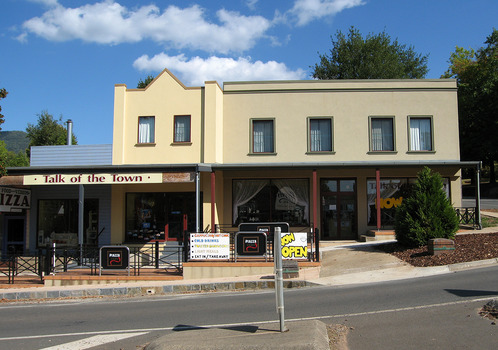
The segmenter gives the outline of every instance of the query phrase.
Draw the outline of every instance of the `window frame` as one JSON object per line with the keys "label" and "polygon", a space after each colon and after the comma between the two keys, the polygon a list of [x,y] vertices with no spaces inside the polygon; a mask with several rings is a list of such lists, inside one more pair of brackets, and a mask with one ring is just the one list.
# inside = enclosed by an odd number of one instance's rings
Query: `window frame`
{"label": "window frame", "polygon": [[[408,153],[435,153],[434,130],[434,121],[432,115],[407,115],[407,122],[408,144]],[[431,149],[427,150],[418,150],[412,149],[412,140],[411,125],[411,121],[416,119],[425,120],[429,120],[430,131],[430,135]]]}
{"label": "window frame", "polygon": [[[276,122],[275,118],[250,118],[250,143],[249,147],[250,147],[249,155],[276,155]],[[272,151],[263,152],[259,152],[255,151],[254,136],[254,125],[258,122],[271,122],[272,128]]]}
{"label": "window frame", "polygon": [[[369,123],[368,127],[369,127],[368,133],[369,131],[369,153],[384,154],[388,153],[392,154],[393,153],[397,153],[396,142],[396,131],[395,116],[387,115],[385,116],[369,116]],[[390,150],[374,150],[373,143],[373,138],[372,129],[373,125],[372,121],[375,120],[391,120],[392,132],[392,149]]]}
{"label": "window frame", "polygon": [[[265,177],[261,178],[232,178],[232,199],[231,203],[232,215],[232,226],[236,227],[242,222],[238,221],[241,216],[239,211],[245,206],[249,206],[261,195],[265,196],[266,200],[263,204],[263,206],[258,206],[256,211],[251,214],[259,216],[265,213],[264,211],[260,212],[261,207],[267,209],[268,220],[264,220],[262,221],[275,222],[280,222],[286,220],[278,219],[279,215],[285,215],[285,212],[290,210],[280,209],[276,207],[276,201],[280,191],[276,182],[289,181],[302,181],[307,192],[305,198],[306,198],[305,205],[302,203],[296,203],[295,206],[303,206],[302,224],[294,224],[288,223],[293,227],[307,227],[310,225],[311,217],[311,207],[312,205],[310,197],[310,179],[298,177],[294,178],[269,178]],[[236,207],[236,194],[235,189],[236,183],[242,183],[245,181],[251,182],[256,181],[260,182],[264,186],[248,200]],[[237,210],[237,216],[234,215]],[[250,220],[244,222],[250,222]]]}
{"label": "window frame", "polygon": [[[138,118],[137,137],[137,145],[155,145],[155,116],[139,116]],[[148,142],[142,142],[140,139],[140,129],[141,121],[143,120],[150,119],[150,117],[153,122],[152,127],[152,136],[149,140]]]}
{"label": "window frame", "polygon": [[[333,116],[311,116],[307,118],[307,138],[308,136],[307,145],[307,154],[335,154],[334,147],[334,135]],[[322,150],[312,150],[312,142],[311,127],[313,122],[319,120],[328,120],[330,123],[330,145],[329,143],[330,150],[320,151]]]}
{"label": "window frame", "polygon": [[[191,136],[192,132],[191,125],[192,125],[191,120],[191,115],[175,115],[173,119],[173,143],[176,144],[191,144]],[[178,140],[176,139],[177,131],[177,123],[178,118],[187,118],[188,122],[188,131],[187,140]]]}

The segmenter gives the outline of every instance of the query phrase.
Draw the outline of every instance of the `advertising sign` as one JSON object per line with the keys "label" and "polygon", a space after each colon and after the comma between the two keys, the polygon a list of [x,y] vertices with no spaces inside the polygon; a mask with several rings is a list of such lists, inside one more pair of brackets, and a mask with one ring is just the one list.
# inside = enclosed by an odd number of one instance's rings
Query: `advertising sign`
{"label": "advertising sign", "polygon": [[308,259],[307,234],[306,232],[298,232],[296,233],[282,233],[281,241],[282,251],[282,255],[283,259]]}
{"label": "advertising sign", "polygon": [[228,260],[230,255],[230,237],[229,233],[190,233],[190,259],[211,260]]}
{"label": "advertising sign", "polygon": [[120,269],[128,269],[129,274],[129,248],[125,246],[104,246],[100,248],[100,270],[105,269],[119,270]]}
{"label": "advertising sign", "polygon": [[237,255],[244,256],[262,256],[266,255],[266,248],[267,236],[265,232],[238,232],[236,235],[236,245]]}
{"label": "advertising sign", "polygon": [[88,174],[55,174],[33,175],[24,175],[24,185],[53,185],[98,184],[134,184],[163,183],[163,173],[139,173],[135,174],[131,173],[121,174],[113,173],[115,174],[105,173],[92,173]]}
{"label": "advertising sign", "polygon": [[31,192],[30,190],[14,188],[0,187],[0,212],[18,212],[24,209],[30,209],[30,198]]}

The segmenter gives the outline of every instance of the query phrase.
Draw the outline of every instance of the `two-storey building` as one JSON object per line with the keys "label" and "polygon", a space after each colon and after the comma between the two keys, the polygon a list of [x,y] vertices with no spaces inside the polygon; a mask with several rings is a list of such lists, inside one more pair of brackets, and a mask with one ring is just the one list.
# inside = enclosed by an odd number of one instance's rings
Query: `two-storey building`
{"label": "two-storey building", "polygon": [[[318,228],[322,240],[355,240],[370,230],[392,227],[395,208],[402,202],[404,191],[425,165],[442,174],[446,191],[455,207],[461,204],[461,168],[479,163],[459,161],[457,89],[455,80],[370,80],[231,82],[220,85],[216,82],[207,82],[201,87],[187,87],[165,69],[146,89],[129,89],[123,84],[115,85],[113,145],[51,147],[35,149],[31,167],[10,169],[11,179],[17,176],[17,184],[32,189],[31,209],[26,217],[26,248],[35,248],[55,240],[64,244],[87,243],[98,238],[99,244],[141,243],[153,240],[179,240],[184,231],[233,230],[242,222],[288,222],[294,231],[307,231]],[[74,153],[65,159],[59,151]],[[78,209],[77,201],[84,203],[84,209]]]}

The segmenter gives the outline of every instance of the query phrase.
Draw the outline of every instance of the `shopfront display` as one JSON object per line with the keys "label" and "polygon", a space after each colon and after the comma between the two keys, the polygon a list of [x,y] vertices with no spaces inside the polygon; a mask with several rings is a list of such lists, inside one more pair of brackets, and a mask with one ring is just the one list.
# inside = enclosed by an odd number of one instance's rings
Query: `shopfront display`
{"label": "shopfront display", "polygon": [[195,230],[195,193],[168,193],[147,192],[143,193],[126,193],[126,233],[125,242],[148,242],[157,240],[161,241],[168,240],[181,240],[185,229],[191,232]]}
{"label": "shopfront display", "polygon": [[[396,208],[401,205],[404,198],[406,198],[409,192],[409,187],[416,182],[416,178],[395,178],[385,179],[380,179],[380,198],[381,220],[382,227],[394,225],[395,215]],[[376,201],[377,192],[376,179],[367,179],[367,194],[368,206],[367,208],[368,226],[377,226],[377,199]],[[443,186],[448,198],[450,198],[449,179],[447,178],[442,178]]]}
{"label": "shopfront display", "polygon": [[309,225],[309,181],[305,179],[254,179],[249,180],[233,180],[233,225],[249,222],[286,222],[291,226],[305,226]]}
{"label": "shopfront display", "polygon": [[[37,221],[38,243],[38,247],[45,247],[54,243],[59,247],[74,247],[79,244],[78,235],[78,199],[40,199],[38,202],[38,217]],[[84,204],[84,232],[83,243],[90,245],[97,245],[99,203],[98,199],[85,199]]]}

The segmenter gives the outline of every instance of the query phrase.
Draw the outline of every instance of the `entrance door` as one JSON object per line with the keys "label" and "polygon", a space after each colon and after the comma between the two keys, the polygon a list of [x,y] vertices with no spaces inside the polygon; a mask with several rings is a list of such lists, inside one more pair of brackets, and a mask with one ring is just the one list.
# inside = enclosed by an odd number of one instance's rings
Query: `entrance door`
{"label": "entrance door", "polygon": [[167,240],[176,240],[181,241],[183,238],[183,234],[186,229],[189,232],[195,232],[195,218],[196,214],[195,207],[195,193],[168,193],[168,200],[166,204],[167,215],[166,222],[168,229],[168,236]]}
{"label": "entrance door", "polygon": [[24,250],[25,224],[25,217],[13,217],[5,216],[5,232],[3,248],[3,254],[22,254]]}
{"label": "entrance door", "polygon": [[357,220],[356,197],[356,179],[322,179],[320,188],[321,194],[321,229],[322,231],[321,238],[325,240],[351,240],[357,238]]}

